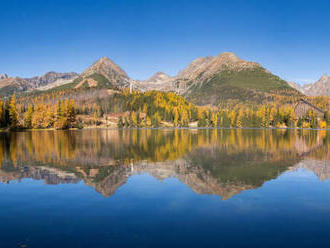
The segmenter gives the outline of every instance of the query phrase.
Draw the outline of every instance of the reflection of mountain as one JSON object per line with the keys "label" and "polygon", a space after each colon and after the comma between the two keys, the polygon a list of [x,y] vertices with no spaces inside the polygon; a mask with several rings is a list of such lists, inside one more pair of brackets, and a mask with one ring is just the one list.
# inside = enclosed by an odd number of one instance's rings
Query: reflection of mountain
{"label": "reflection of mountain", "polygon": [[136,170],[142,172],[146,172],[160,180],[171,177],[175,177],[190,188],[195,192],[199,194],[213,194],[221,196],[224,199],[230,198],[232,196],[239,193],[243,190],[251,189],[255,186],[249,185],[243,183],[238,180],[230,182],[223,181],[217,177],[201,165],[196,166],[187,159],[182,159],[171,163],[144,164],[140,166],[136,166]]}
{"label": "reflection of mountain", "polygon": [[7,171],[7,172],[0,170],[0,182],[4,183],[8,183],[14,180],[20,180],[26,178],[31,178],[37,180],[43,180],[47,184],[57,184],[72,183],[76,183],[81,180],[73,173],[66,172],[55,168],[51,168],[42,166],[38,167],[39,166],[25,166],[13,171]]}
{"label": "reflection of mountain", "polygon": [[324,180],[330,179],[330,160],[321,161],[317,160],[303,160],[293,167],[291,169],[293,170],[300,169],[300,168],[309,170],[313,172],[319,179],[323,181]]}
{"label": "reflection of mountain", "polygon": [[215,194],[227,199],[244,190],[260,187],[267,181],[274,179],[283,172],[291,168],[301,167],[313,170],[321,179],[328,178],[330,174],[328,149],[329,135],[325,132],[303,132],[256,130],[201,130],[197,131],[181,130],[156,131],[146,130],[121,132],[116,130],[95,130],[93,131],[71,132],[39,132],[19,133],[0,136],[0,150],[1,160],[0,181],[5,182],[25,178],[44,180],[46,184],[69,183],[75,183],[81,180],[94,188],[105,196],[110,196],[134,174],[147,173],[160,180],[172,177],[176,178],[199,194]]}
{"label": "reflection of mountain", "polygon": [[99,192],[106,196],[111,196],[121,186],[126,183],[127,180],[131,175],[143,173],[147,173],[159,180],[163,180],[170,177],[176,178],[193,190],[195,192],[199,194],[215,194],[221,196],[225,199],[239,193],[243,190],[254,188],[254,185],[246,185],[241,182],[221,182],[209,172],[205,171],[202,167],[198,168],[192,167],[190,163],[183,159],[170,162],[151,163],[143,162],[135,165],[127,166],[119,166],[100,182],[92,182],[92,180],[86,180],[86,184],[93,186]]}

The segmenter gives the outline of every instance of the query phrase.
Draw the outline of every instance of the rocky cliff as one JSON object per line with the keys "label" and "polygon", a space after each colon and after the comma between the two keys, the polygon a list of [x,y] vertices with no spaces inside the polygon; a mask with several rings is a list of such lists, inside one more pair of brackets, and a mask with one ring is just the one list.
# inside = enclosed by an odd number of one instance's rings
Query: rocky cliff
{"label": "rocky cliff", "polygon": [[300,85],[294,82],[289,82],[290,85],[302,93],[308,96],[330,96],[330,78],[329,76],[325,74],[317,81],[316,82],[303,85]]}
{"label": "rocky cliff", "polygon": [[[96,82],[97,86],[114,87],[121,88],[128,87],[130,83],[130,79],[124,70],[123,70],[116,64],[113,61],[106,57],[102,57],[102,58],[95,62],[80,75],[79,82],[77,82],[77,85],[82,82],[90,78]],[[96,86],[95,84],[91,86]]]}
{"label": "rocky cliff", "polygon": [[73,72],[69,73],[49,72],[41,76],[38,76],[30,78],[9,77],[5,74],[2,74],[0,78],[0,95],[4,96],[14,93],[36,90],[45,90],[53,87],[58,86],[69,83],[73,80],[78,77],[78,74]]}

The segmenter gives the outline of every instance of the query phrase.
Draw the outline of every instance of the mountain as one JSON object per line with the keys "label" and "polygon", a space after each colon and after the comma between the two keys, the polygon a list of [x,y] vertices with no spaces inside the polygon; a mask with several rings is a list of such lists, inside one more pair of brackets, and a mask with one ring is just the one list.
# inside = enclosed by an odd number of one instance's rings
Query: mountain
{"label": "mountain", "polygon": [[222,53],[214,57],[199,58],[195,60],[179,73],[175,81],[175,87],[179,93],[184,95],[187,99],[197,104],[202,105],[210,104],[215,105],[222,101],[232,100],[241,101],[247,101],[255,103],[261,103],[271,101],[273,95],[299,95],[298,91],[294,89],[285,81],[274,75],[257,63],[242,60],[232,53]]}
{"label": "mountain", "polygon": [[304,91],[303,87],[299,84],[293,81],[289,81],[288,84],[293,88],[297,90],[302,93],[305,93],[302,91]]}
{"label": "mountain", "polygon": [[303,85],[302,86],[294,82],[289,82],[289,83],[292,87],[296,89],[302,93],[308,96],[330,96],[330,78],[329,76],[325,74],[319,80],[314,83],[311,83]]}
{"label": "mountain", "polygon": [[11,77],[5,76],[7,77],[2,77],[0,80],[0,96],[7,96],[17,92],[23,92],[33,88],[33,86],[26,80],[22,78],[16,77]]}
{"label": "mountain", "polygon": [[53,89],[62,89],[98,87],[101,88],[113,88],[120,89],[129,86],[131,81],[125,72],[117,65],[107,57],[103,57],[90,66],[82,73],[80,75],[74,72],[66,73],[49,72],[41,76],[29,78],[21,78],[17,77],[13,78],[9,77],[5,74],[2,74],[0,78],[0,95],[5,96],[9,95],[15,92],[23,92],[36,90],[41,91]]}
{"label": "mountain", "polygon": [[44,75],[30,78],[8,77],[5,73],[0,76],[0,95],[5,96],[14,93],[36,90],[43,90],[68,83],[78,77],[78,74],[73,72],[69,73],[48,72]]}
{"label": "mountain", "polygon": [[75,79],[79,76],[76,72],[65,73],[49,72],[39,77],[28,78],[24,79],[29,82],[36,89],[41,90],[45,90],[50,88],[68,83]]}
{"label": "mountain", "polygon": [[130,83],[130,80],[125,71],[120,68],[120,67],[107,57],[103,57],[97,61],[84,71],[77,80],[75,80],[74,88],[87,87],[94,87],[119,88],[128,87]]}
{"label": "mountain", "polygon": [[157,72],[147,80],[134,80],[130,79],[124,70],[107,57],[103,57],[98,60],[78,76],[74,73],[65,74],[50,72],[40,77],[36,77],[28,79],[12,78],[2,75],[0,82],[0,94],[6,94],[18,91],[30,91],[35,89],[42,90],[50,89],[59,90],[78,88],[99,88],[120,90],[131,86],[136,90],[144,91],[155,90],[169,92],[175,92],[185,97],[190,101],[199,105],[217,105],[221,102],[231,100],[237,102],[248,102],[260,104],[273,101],[275,97],[282,96],[303,95],[295,89],[297,86],[290,85],[285,81],[274,75],[257,63],[243,60],[238,57],[234,54],[229,52],[225,52],[213,57],[211,56],[195,58],[188,66],[180,71],[176,76],[172,77],[162,72]]}
{"label": "mountain", "polygon": [[323,75],[317,82],[310,84],[308,84],[303,86],[303,93],[309,96],[330,96],[330,77],[327,75]]}
{"label": "mountain", "polygon": [[137,88],[142,90],[143,91],[150,90],[169,91],[173,91],[173,78],[163,72],[157,72],[153,75],[149,78],[149,79],[141,81],[135,81],[134,83]]}
{"label": "mountain", "polygon": [[170,76],[162,72],[156,72],[153,76],[146,80],[144,81],[146,82],[153,83],[157,84],[155,83],[162,83],[162,82],[170,80],[171,78]]}
{"label": "mountain", "polygon": [[221,102],[230,100],[242,102],[249,102],[258,104],[273,101],[276,96],[281,96],[302,95],[298,91],[291,86],[285,81],[274,75],[257,63],[243,60],[238,57],[234,54],[229,52],[225,52],[215,56],[199,57],[192,61],[187,67],[183,69],[174,77],[170,77],[161,71],[157,73],[147,80],[133,82],[136,86],[144,91],[151,90],[172,91],[184,96],[190,101],[199,105],[217,105]]}
{"label": "mountain", "polygon": [[1,74],[0,76],[0,80],[7,79],[8,78],[7,74],[3,73],[5,74]]}

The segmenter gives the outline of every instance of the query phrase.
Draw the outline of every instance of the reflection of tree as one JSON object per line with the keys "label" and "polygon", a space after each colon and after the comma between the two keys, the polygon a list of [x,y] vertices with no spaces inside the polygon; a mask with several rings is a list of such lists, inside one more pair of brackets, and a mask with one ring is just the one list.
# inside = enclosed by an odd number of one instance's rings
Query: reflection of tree
{"label": "reflection of tree", "polygon": [[[0,136],[0,155],[2,170],[0,180],[7,181],[13,178],[31,177],[37,179],[44,179],[47,183],[54,182],[73,182],[68,175],[83,179],[87,183],[106,196],[113,194],[118,187],[125,183],[128,177],[134,173],[147,172],[159,179],[170,177],[175,177],[192,188],[195,192],[205,194],[216,194],[227,198],[245,189],[259,187],[266,181],[275,178],[281,173],[291,167],[303,158],[323,159],[328,158],[328,145],[330,141],[328,133],[324,132],[301,132],[285,130],[234,130],[229,130],[95,130],[73,131],[43,131],[12,133]],[[57,176],[52,181],[51,172]]]}
{"label": "reflection of tree", "polygon": [[305,153],[322,145],[327,135],[315,132],[301,132],[278,130],[195,130],[191,131],[187,130],[126,130],[122,131],[114,130],[87,130],[85,131],[41,131],[14,133],[10,133],[9,137],[4,135],[0,138],[0,142],[9,143],[10,149],[5,148],[4,144],[0,145],[3,150],[2,154],[6,153],[10,156],[6,157],[14,164],[20,162],[34,161],[40,163],[53,163],[59,165],[67,166],[68,164],[91,165],[102,165],[115,164],[117,160],[121,164],[128,164],[132,159],[136,162],[143,160],[154,162],[173,160],[180,158],[197,147],[218,146],[225,146],[227,154],[235,154],[242,151],[250,152],[251,150],[265,152],[274,158],[283,158],[284,155],[291,156],[289,152],[294,153]]}
{"label": "reflection of tree", "polygon": [[266,181],[277,177],[281,173],[294,164],[298,160],[295,157],[282,159],[269,159],[268,154],[259,151],[253,152],[248,152],[244,151],[235,155],[226,153],[226,149],[216,147],[211,149],[207,148],[198,149],[192,153],[188,154],[186,158],[191,167],[197,167],[201,169],[201,173],[211,174],[215,178],[217,179],[219,183],[237,183],[245,185],[260,186]]}

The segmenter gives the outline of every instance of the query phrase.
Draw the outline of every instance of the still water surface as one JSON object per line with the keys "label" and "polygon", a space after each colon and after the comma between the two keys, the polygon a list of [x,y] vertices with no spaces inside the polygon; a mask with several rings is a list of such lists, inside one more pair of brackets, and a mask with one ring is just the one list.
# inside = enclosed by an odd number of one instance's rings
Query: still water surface
{"label": "still water surface", "polygon": [[7,133],[0,133],[0,247],[185,247],[329,247],[330,243],[330,132],[322,131],[274,130],[79,130],[73,131],[42,131]]}

